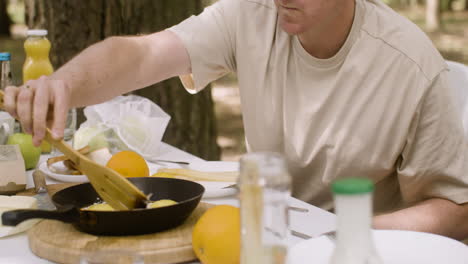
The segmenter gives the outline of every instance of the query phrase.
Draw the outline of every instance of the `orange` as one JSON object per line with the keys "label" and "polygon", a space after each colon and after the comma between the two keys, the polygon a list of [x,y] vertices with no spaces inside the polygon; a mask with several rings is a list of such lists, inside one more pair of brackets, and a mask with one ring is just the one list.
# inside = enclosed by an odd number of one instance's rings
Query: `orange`
{"label": "orange", "polygon": [[122,151],[113,155],[108,162],[106,166],[116,171],[122,175],[126,177],[149,177],[149,169],[147,164],[144,158],[137,153],[132,151]]}
{"label": "orange", "polygon": [[240,220],[239,209],[235,207],[227,205],[220,205],[211,208],[206,211],[197,222],[192,233],[192,246],[196,255],[203,264],[239,264],[240,260]]}

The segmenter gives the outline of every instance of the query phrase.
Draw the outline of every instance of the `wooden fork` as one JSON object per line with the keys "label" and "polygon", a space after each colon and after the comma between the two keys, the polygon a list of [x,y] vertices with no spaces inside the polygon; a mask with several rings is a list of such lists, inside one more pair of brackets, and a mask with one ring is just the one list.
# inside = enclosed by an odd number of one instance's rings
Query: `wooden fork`
{"label": "wooden fork", "polygon": [[[114,170],[103,166],[89,159],[85,156],[72,148],[62,140],[55,140],[52,136],[51,132],[47,127],[46,131],[45,140],[47,141],[59,150],[71,160],[81,172],[85,174],[93,187],[102,199],[117,210],[129,210],[141,207],[145,207],[148,200],[147,196],[129,181]],[[4,93],[0,89],[0,109],[4,109],[4,104],[3,99]]]}

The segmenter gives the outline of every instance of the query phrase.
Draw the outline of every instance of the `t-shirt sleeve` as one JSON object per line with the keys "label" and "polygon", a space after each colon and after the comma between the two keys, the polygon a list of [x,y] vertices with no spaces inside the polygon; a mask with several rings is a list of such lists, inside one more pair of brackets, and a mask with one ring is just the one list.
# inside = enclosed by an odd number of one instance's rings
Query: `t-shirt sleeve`
{"label": "t-shirt sleeve", "polygon": [[404,201],[409,204],[432,198],[444,198],[459,204],[468,202],[468,146],[461,120],[460,109],[453,99],[447,77],[447,71],[443,71],[433,81],[420,103],[411,125],[406,143],[397,169],[400,187]]}
{"label": "t-shirt sleeve", "polygon": [[187,90],[192,93],[198,92],[211,82],[221,77],[227,73],[235,70],[235,23],[239,7],[238,0],[221,0],[216,3],[208,7],[198,16],[192,16],[179,24],[168,29],[176,34],[182,41],[190,57],[192,73],[191,75],[181,77],[182,82]]}

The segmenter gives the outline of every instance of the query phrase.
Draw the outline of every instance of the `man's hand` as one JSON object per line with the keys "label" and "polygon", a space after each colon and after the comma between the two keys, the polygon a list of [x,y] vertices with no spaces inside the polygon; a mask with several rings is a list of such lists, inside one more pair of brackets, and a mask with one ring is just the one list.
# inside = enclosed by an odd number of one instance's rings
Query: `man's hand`
{"label": "man's hand", "polygon": [[20,122],[25,132],[33,135],[33,142],[35,146],[39,146],[45,135],[45,131],[48,124],[51,129],[54,139],[59,139],[63,137],[68,111],[70,106],[71,94],[65,82],[58,80],[54,80],[49,77],[44,76],[36,80],[29,81],[24,85],[20,87],[10,86],[6,87],[4,99],[5,109]]}
{"label": "man's hand", "polygon": [[[191,73],[191,65],[189,56],[181,40],[173,33],[169,31],[163,31],[149,35],[133,37],[112,37],[90,46],[50,76],[31,81],[20,87],[11,86],[6,88],[4,101],[6,110],[19,120],[25,132],[33,135],[33,142],[38,147],[45,135],[45,129],[47,124],[51,129],[55,139],[63,138],[64,129],[69,108],[85,106],[104,102],[116,96],[162,81],[171,77]],[[119,53],[123,56],[115,56]]]}
{"label": "man's hand", "polygon": [[377,229],[392,229],[407,230],[434,233],[460,240],[468,238],[468,204],[458,205],[451,201],[438,198],[433,198],[420,203],[414,206],[388,214],[381,215],[374,217],[373,226]]}

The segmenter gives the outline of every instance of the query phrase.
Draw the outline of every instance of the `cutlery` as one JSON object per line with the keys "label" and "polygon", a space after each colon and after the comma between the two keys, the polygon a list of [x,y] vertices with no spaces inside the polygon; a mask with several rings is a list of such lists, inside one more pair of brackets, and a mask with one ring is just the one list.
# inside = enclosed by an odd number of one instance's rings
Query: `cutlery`
{"label": "cutlery", "polygon": [[41,171],[36,169],[33,173],[32,177],[33,177],[34,186],[36,193],[33,197],[37,199],[38,205],[38,209],[51,211],[56,209],[55,205],[52,202],[49,196],[47,188],[45,178],[45,174]]}
{"label": "cutlery", "polygon": [[185,161],[176,161],[168,160],[154,159],[150,159],[147,161],[155,163],[172,163],[182,165],[190,165],[190,163]]}
{"label": "cutlery", "polygon": [[224,189],[229,189],[230,188],[238,190],[238,188],[237,184],[233,184],[229,185],[225,187],[221,188]]}
{"label": "cutlery", "polygon": [[290,206],[289,205],[288,210],[299,212],[305,213],[309,212],[309,210],[305,208]]}
{"label": "cutlery", "polygon": [[306,234],[293,230],[290,230],[292,235],[306,240],[309,239],[310,239],[312,238],[313,237]]}
{"label": "cutlery", "polygon": [[327,232],[321,235],[327,236],[326,237],[333,243],[337,242],[336,241],[336,231],[330,231],[328,232]]}
{"label": "cutlery", "polygon": [[[308,239],[312,238],[312,237],[306,234],[302,233],[298,231],[292,230],[290,228],[289,232],[290,231],[292,235],[303,239]],[[271,233],[275,234],[275,236],[281,237],[281,235],[279,233],[268,227],[265,227],[265,230]]]}
{"label": "cutlery", "polygon": [[[289,206],[288,209],[288,210],[293,211],[305,213],[309,212],[309,210],[305,208],[297,207],[293,206]],[[230,188],[238,190],[238,188],[237,184],[233,184],[226,186],[221,189],[228,189]]]}
{"label": "cutlery", "polygon": [[71,217],[70,210],[67,214],[56,210],[56,206],[52,203],[51,199],[48,193],[47,186],[45,180],[45,174],[41,171],[37,169],[33,173],[33,177],[34,187],[37,194],[33,196],[37,201],[37,206],[39,210],[35,209],[19,209],[11,211],[5,212],[2,216],[1,220],[4,225],[9,226],[16,226],[25,220],[29,219],[38,218],[44,218],[60,220],[64,221],[66,219],[74,219]]}
{"label": "cutlery", "polygon": [[[57,140],[53,138],[50,129],[46,128],[45,140],[54,146],[71,160],[81,172],[86,175],[93,187],[102,199],[109,204],[116,210],[130,210],[139,207],[145,207],[148,200],[146,195],[142,192],[134,185],[129,181],[118,173],[111,169],[103,166],[91,160],[71,147],[62,140]],[[4,109],[3,99],[4,93],[0,89],[0,109]]]}
{"label": "cutlery", "polygon": [[325,236],[333,243],[337,242],[336,241],[336,231],[331,231],[315,236],[311,236],[294,230],[290,230],[292,235],[300,238],[305,239],[317,238],[321,236]]}

